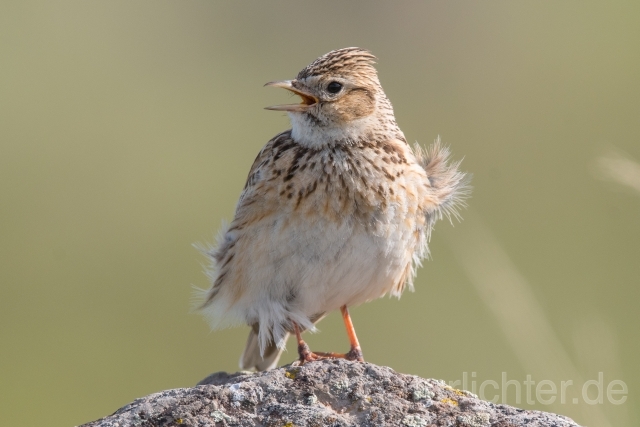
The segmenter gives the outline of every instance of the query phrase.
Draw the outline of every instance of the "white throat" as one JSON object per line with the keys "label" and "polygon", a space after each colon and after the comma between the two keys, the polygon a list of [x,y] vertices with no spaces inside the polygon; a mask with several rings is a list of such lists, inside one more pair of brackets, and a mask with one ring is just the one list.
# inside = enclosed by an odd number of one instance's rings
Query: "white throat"
{"label": "white throat", "polygon": [[370,135],[381,128],[381,123],[376,115],[372,115],[362,118],[354,120],[346,124],[331,126],[333,125],[319,125],[306,118],[304,114],[294,113],[289,113],[292,129],[292,138],[298,143],[305,146],[317,148],[338,141],[350,140],[355,141]]}

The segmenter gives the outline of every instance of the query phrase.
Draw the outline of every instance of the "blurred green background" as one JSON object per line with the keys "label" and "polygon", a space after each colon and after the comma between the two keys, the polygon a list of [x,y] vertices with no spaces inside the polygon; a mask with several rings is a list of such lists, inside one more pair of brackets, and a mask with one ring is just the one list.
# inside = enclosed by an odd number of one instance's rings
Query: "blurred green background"
{"label": "blurred green background", "polygon": [[[207,287],[201,266],[206,260],[190,245],[212,240],[224,218],[229,220],[255,154],[272,136],[288,127],[287,117],[261,108],[289,100],[284,92],[261,87],[267,81],[294,77],[303,66],[329,50],[350,46],[366,47],[379,57],[379,75],[407,138],[427,145],[439,134],[473,175],[474,192],[461,224],[438,223],[431,244],[432,257],[419,272],[415,293],[397,300],[383,299],[352,310],[352,314],[367,360],[407,373],[447,380],[496,380],[506,371],[509,380],[573,380],[576,385],[604,374],[604,380],[622,379],[630,390],[625,404],[554,403],[517,406],[560,412],[586,425],[632,426],[639,423],[640,192],[633,189],[633,169],[640,159],[640,4],[636,1],[495,1],[351,2],[67,1],[0,2],[0,404],[4,424],[70,426],[105,416],[137,397],[168,388],[191,386],[214,370],[235,371],[248,328],[211,332],[201,317],[190,312],[192,286]],[[339,316],[332,315],[319,325],[322,333],[308,337],[313,349],[346,350],[347,340]],[[616,159],[627,162],[628,180],[615,179]],[[282,361],[295,359],[292,346]],[[506,403],[517,404],[511,388]]]}

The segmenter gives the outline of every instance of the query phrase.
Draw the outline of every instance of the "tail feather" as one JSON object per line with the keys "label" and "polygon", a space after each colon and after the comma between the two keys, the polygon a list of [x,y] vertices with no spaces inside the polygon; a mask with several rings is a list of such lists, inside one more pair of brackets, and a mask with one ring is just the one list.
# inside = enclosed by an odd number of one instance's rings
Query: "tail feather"
{"label": "tail feather", "polygon": [[[272,369],[276,367],[283,350],[284,349],[278,348],[276,344],[272,342],[268,343],[264,351],[264,356],[261,356],[258,335],[258,327],[253,327],[250,332],[246,344],[245,349],[240,358],[239,364],[241,369],[246,370],[250,370],[263,371]],[[286,333],[284,340],[285,344],[290,333]]]}
{"label": "tail feather", "polygon": [[425,170],[432,189],[432,197],[436,200],[433,208],[427,214],[429,226],[429,232],[435,221],[445,216],[451,221],[453,217],[460,220],[459,209],[466,206],[466,200],[470,196],[471,190],[470,181],[472,175],[459,171],[461,161],[450,162],[450,149],[442,145],[439,136],[432,145],[425,149],[416,143],[414,147],[414,154],[419,163]]}

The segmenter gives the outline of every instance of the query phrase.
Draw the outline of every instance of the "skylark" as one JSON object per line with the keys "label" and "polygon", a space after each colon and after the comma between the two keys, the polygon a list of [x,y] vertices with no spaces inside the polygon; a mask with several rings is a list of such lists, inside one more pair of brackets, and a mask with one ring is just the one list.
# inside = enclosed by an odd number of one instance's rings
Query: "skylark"
{"label": "skylark", "polygon": [[[241,368],[263,370],[275,367],[290,333],[296,334],[301,363],[327,357],[339,357],[363,361],[362,353],[347,308],[388,294],[399,297],[405,288],[412,288],[416,269],[428,253],[427,243],[434,223],[444,215],[454,215],[468,193],[467,176],[458,170],[459,162],[449,163],[449,150],[436,141],[426,152],[416,144],[412,149],[396,123],[392,107],[381,86],[374,65],[375,58],[368,50],[352,47],[329,52],[308,65],[292,80],[271,82],[265,85],[287,89],[303,99],[299,104],[271,106],[267,109],[287,112],[293,128],[277,135],[264,146],[253,163],[236,208],[234,219],[222,233],[217,245],[205,251],[212,264],[209,274],[212,284],[203,296],[202,308],[213,329],[244,323],[252,327],[240,363]],[[328,313],[339,308],[342,313],[351,347],[346,354],[312,352],[300,336],[304,330],[315,330],[315,324]]]}

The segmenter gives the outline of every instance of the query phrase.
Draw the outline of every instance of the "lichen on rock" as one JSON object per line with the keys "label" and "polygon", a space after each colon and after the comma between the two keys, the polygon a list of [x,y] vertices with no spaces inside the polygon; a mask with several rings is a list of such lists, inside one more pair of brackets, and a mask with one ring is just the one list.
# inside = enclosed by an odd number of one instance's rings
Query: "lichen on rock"
{"label": "lichen on rock", "polygon": [[84,427],[149,427],[180,426],[207,427],[240,426],[289,427],[318,426],[392,426],[423,427],[432,426],[483,427],[498,426],[521,427],[579,427],[571,420],[563,416],[537,411],[530,411],[484,401],[471,393],[451,388],[441,381],[397,373],[391,369],[367,363],[351,362],[344,360],[323,360],[299,366],[291,365],[265,372],[228,374],[220,372],[211,375],[192,388],[167,390],[138,399],[107,417],[84,425]]}

